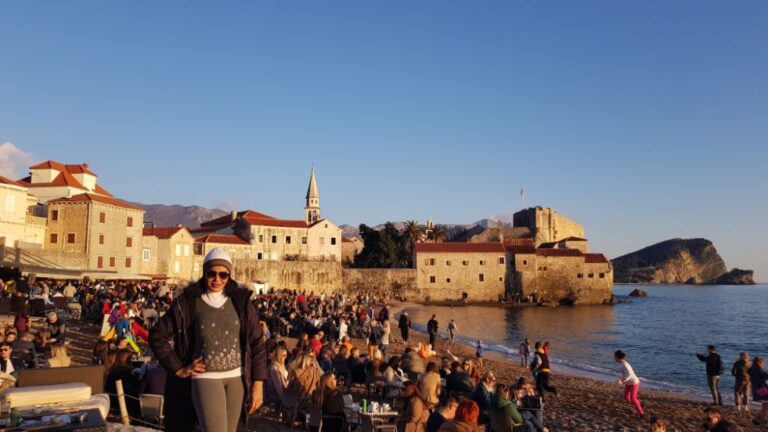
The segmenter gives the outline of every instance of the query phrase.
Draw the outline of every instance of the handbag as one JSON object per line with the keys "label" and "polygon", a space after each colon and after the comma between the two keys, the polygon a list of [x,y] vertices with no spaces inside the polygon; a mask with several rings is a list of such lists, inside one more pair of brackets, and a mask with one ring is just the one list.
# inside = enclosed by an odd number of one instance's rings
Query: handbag
{"label": "handbag", "polygon": [[768,385],[755,389],[755,392],[756,396],[761,397],[768,397]]}

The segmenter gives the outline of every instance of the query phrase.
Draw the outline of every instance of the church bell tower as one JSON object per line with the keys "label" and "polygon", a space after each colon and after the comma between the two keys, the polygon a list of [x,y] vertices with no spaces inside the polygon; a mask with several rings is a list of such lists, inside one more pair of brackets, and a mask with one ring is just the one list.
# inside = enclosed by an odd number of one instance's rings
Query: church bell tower
{"label": "church bell tower", "polygon": [[305,215],[305,220],[310,225],[320,220],[320,210],[319,195],[317,185],[315,171],[313,167],[311,174],[308,189],[306,196]]}

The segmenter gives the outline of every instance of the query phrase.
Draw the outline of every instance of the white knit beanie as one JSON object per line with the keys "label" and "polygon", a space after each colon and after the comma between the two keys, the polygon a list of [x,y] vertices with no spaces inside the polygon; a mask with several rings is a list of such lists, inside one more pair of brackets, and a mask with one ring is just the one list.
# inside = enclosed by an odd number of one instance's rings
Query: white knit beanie
{"label": "white knit beanie", "polygon": [[204,271],[212,267],[217,266],[222,266],[226,267],[229,272],[232,273],[232,261],[230,257],[224,249],[218,248],[214,248],[208,252],[203,261],[203,267]]}

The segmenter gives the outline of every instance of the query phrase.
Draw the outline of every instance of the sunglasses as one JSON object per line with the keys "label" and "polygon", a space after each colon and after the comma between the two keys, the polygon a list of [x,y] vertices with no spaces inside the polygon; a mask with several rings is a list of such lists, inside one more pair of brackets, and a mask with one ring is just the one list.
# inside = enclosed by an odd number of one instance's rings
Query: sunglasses
{"label": "sunglasses", "polygon": [[4,352],[11,351],[7,348],[2,348],[1,350],[0,348],[0,352]]}
{"label": "sunglasses", "polygon": [[207,278],[212,279],[216,277],[217,276],[222,280],[227,280],[231,274],[227,272],[217,272],[212,270],[208,270],[205,274]]}

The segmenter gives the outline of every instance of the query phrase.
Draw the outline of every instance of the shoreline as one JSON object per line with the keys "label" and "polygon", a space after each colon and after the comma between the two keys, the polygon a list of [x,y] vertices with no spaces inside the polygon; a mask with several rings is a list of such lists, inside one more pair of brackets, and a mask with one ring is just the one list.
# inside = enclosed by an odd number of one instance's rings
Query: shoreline
{"label": "shoreline", "polygon": [[[614,381],[603,380],[570,370],[563,371],[556,369],[553,373],[551,382],[557,387],[561,397],[546,394],[545,423],[552,431],[584,432],[601,431],[646,431],[651,417],[655,416],[667,420],[669,431],[687,431],[695,429],[701,422],[702,410],[710,405],[704,395],[699,399],[681,392],[654,389],[641,385],[640,396],[646,416],[639,418],[633,407],[623,401],[623,388]],[[518,360],[499,353],[486,351],[485,369],[494,371],[498,381],[509,384],[514,383],[518,377],[524,377],[530,382],[532,378],[527,368],[521,367]],[[423,306],[414,302],[390,303],[390,318],[392,326],[391,342],[387,355],[400,355],[404,350],[396,318],[404,309]],[[428,360],[438,362],[447,350],[457,357],[475,358],[475,347],[459,341],[452,342],[438,338],[435,349],[437,354]],[[753,424],[751,415],[738,414],[734,406],[722,406],[721,410],[725,418],[735,421],[745,432],[760,431],[759,427]],[[425,333],[412,328],[408,346],[416,347],[419,343],[428,343],[428,337]],[[759,405],[752,404],[753,412],[759,411]],[[721,392],[729,392],[729,388],[721,388]]]}

